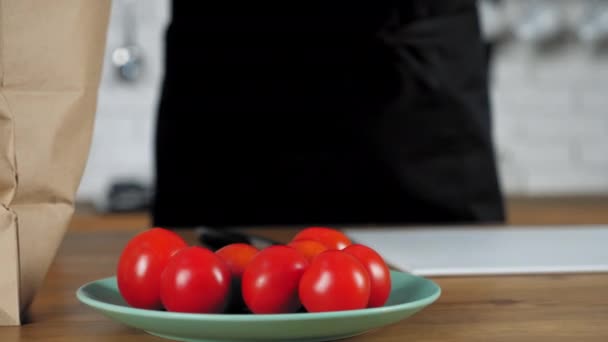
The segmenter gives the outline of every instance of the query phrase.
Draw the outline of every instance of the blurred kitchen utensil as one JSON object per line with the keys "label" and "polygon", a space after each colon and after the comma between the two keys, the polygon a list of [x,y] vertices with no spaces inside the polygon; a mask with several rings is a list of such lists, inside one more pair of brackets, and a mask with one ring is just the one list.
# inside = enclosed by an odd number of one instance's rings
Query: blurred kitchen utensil
{"label": "blurred kitchen utensil", "polygon": [[118,180],[115,180],[111,185],[107,195],[107,200],[106,211],[111,212],[138,212],[147,210],[149,206],[151,194],[151,191],[147,185],[135,179],[122,179]]}
{"label": "blurred kitchen utensil", "polygon": [[122,0],[122,13],[124,40],[123,45],[113,50],[111,57],[112,62],[117,71],[119,78],[123,81],[131,83],[136,82],[141,76],[143,60],[143,51],[137,42],[137,5],[136,0]]}

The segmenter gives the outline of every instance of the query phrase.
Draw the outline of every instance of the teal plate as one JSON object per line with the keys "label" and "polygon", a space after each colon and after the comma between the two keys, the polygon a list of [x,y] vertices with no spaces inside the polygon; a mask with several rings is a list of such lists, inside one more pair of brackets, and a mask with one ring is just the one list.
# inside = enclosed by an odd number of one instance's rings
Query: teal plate
{"label": "teal plate", "polygon": [[440,286],[430,280],[402,272],[391,271],[392,291],[385,307],[357,310],[317,313],[272,314],[257,315],[251,314],[190,314],[138,309],[128,306],[122,298],[117,288],[115,276],[88,283],[77,290],[77,298],[83,303],[99,311],[110,318],[129,326],[141,329],[153,335],[179,341],[198,342],[259,341],[329,341],[359,335],[378,328],[398,322],[414,314],[434,302],[441,294]]}

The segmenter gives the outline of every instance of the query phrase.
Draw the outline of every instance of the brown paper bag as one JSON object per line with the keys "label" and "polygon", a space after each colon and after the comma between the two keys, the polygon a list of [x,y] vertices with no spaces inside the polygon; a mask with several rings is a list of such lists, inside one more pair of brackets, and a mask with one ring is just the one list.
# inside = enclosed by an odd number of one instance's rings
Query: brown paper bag
{"label": "brown paper bag", "polygon": [[61,241],[72,214],[75,194],[83,173],[90,145],[111,0],[0,0],[0,325],[20,325],[20,312],[28,307],[41,283]]}

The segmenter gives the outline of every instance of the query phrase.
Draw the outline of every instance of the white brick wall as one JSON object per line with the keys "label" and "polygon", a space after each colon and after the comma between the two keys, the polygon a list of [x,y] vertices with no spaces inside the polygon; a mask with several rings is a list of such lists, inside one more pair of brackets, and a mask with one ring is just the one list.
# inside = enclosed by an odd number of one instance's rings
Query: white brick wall
{"label": "white brick wall", "polygon": [[124,0],[114,0],[109,30],[102,82],[100,88],[95,130],[90,156],[78,194],[78,200],[92,201],[103,207],[105,194],[113,180],[127,178],[150,184],[153,176],[152,149],[156,107],[159,96],[159,89],[162,73],[164,34],[165,26],[169,17],[169,0],[137,0],[138,15],[137,28],[138,42],[144,52],[144,71],[140,81],[134,84],[124,83],[118,78],[110,58],[112,51],[123,43],[122,7]]}
{"label": "white brick wall", "polygon": [[[495,127],[494,132],[499,157],[500,179],[507,194],[530,195],[582,194],[608,194],[608,52],[601,54],[593,53],[570,34],[563,43],[556,45],[549,51],[536,51],[534,47],[508,36],[496,52],[492,73],[492,97]],[[168,0],[139,0],[140,14],[139,41],[144,48],[147,66],[142,81],[134,85],[127,85],[119,82],[111,66],[109,57],[112,49],[121,44],[120,0],[115,0],[108,40],[103,80],[101,86],[95,134],[89,162],[78,195],[81,200],[91,200],[100,203],[112,180],[118,177],[135,178],[147,184],[152,180],[152,143],[155,112],[158,99],[158,89],[162,75],[162,53],[164,28],[168,15]],[[553,0],[549,3],[560,7],[566,15],[565,26],[575,27],[586,1]],[[527,1],[505,1],[502,15],[510,29],[522,16],[522,7]]]}
{"label": "white brick wall", "polygon": [[[543,49],[510,36],[500,43],[496,52],[492,73],[493,80],[492,93],[495,125],[494,130],[503,186],[508,194],[537,195],[608,194],[608,52],[597,53],[577,40],[573,33],[584,7],[589,1],[561,1],[555,0],[548,3],[562,9],[566,15],[564,24],[569,32],[561,38],[560,42],[549,49]],[[506,1],[504,9],[512,27],[517,21],[517,17],[526,1]]]}

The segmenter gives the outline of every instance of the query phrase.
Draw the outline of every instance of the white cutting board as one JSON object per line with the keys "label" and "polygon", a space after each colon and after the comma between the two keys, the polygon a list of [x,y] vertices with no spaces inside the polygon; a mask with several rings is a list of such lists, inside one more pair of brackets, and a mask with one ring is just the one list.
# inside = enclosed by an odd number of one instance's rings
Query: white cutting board
{"label": "white cutting board", "polygon": [[608,272],[608,226],[592,225],[583,226],[527,227],[486,227],[482,228],[460,227],[388,228],[366,229],[347,229],[346,233],[355,240],[378,250],[388,262],[401,269],[423,276],[503,274],[556,273],[589,272]]}

